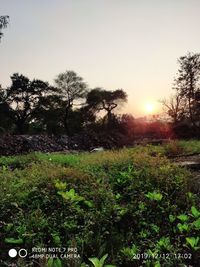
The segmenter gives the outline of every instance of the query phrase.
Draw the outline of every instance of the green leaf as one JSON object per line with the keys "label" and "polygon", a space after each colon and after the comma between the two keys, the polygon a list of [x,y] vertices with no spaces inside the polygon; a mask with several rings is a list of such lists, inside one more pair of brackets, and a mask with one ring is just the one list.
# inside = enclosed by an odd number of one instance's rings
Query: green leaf
{"label": "green leaf", "polygon": [[67,192],[70,197],[73,198],[75,195],[75,189],[73,188],[71,189]]}
{"label": "green leaf", "polygon": [[155,267],[161,267],[160,262],[157,261],[154,266]]}
{"label": "green leaf", "polygon": [[172,223],[175,221],[176,217],[170,214],[169,217],[169,221]]}
{"label": "green leaf", "polygon": [[144,211],[146,207],[144,202],[140,202],[138,207],[140,207],[138,208],[142,211]]}
{"label": "green leaf", "polygon": [[145,194],[147,198],[151,199],[149,200],[161,201],[163,197],[164,196],[160,193],[155,191],[151,192],[147,192],[149,193]]}
{"label": "green leaf", "polygon": [[197,207],[192,206],[191,209],[192,215],[196,218],[200,217],[200,212],[195,208]]}
{"label": "green leaf", "polygon": [[77,194],[76,194],[74,189],[73,188],[71,189],[70,190],[65,192],[61,191],[58,191],[58,194],[62,196],[66,201],[79,202],[84,200],[84,197],[80,196]]}
{"label": "green leaf", "polygon": [[8,170],[7,169],[7,168],[4,164],[2,167],[3,172],[4,171]]}
{"label": "green leaf", "polygon": [[100,267],[102,265],[103,266],[105,261],[108,256],[108,254],[105,254],[100,260]]}
{"label": "green leaf", "polygon": [[115,196],[115,197],[117,200],[121,198],[121,196],[118,192]]}
{"label": "green leaf", "polygon": [[10,238],[5,238],[5,243],[12,244],[23,244],[23,239],[19,238],[20,239]]}
{"label": "green leaf", "polygon": [[193,222],[193,224],[197,230],[200,230],[200,218],[199,218]]}
{"label": "green leaf", "polygon": [[57,181],[55,184],[56,189],[60,191],[62,191],[66,190],[67,186],[66,182],[63,182]]}
{"label": "green leaf", "polygon": [[53,258],[49,258],[47,263],[47,267],[53,267],[53,260],[54,262]]}
{"label": "green leaf", "polygon": [[90,208],[94,207],[94,205],[92,201],[85,200],[84,203]]}
{"label": "green leaf", "polygon": [[194,195],[192,194],[194,193],[188,192],[187,194],[189,199],[193,198]]}
{"label": "green leaf", "polygon": [[194,237],[188,238],[190,237],[186,237],[186,241],[192,246],[190,247],[194,247],[196,242],[195,238]]}
{"label": "green leaf", "polygon": [[55,233],[51,234],[55,245],[58,246],[60,246],[61,242],[60,238],[58,233]]}
{"label": "green leaf", "polygon": [[152,230],[154,230],[157,234],[160,230],[160,227],[154,224],[149,225],[151,226]]}
{"label": "green leaf", "polygon": [[159,241],[157,243],[158,248],[164,248],[168,250],[171,248],[170,239],[169,237],[161,237]]}
{"label": "green leaf", "polygon": [[89,259],[93,264],[95,267],[101,267],[100,264],[100,262],[98,258],[89,258]]}
{"label": "green leaf", "polygon": [[185,223],[184,224],[178,223],[177,226],[180,232],[182,233],[184,231],[188,231],[189,229],[189,225]]}
{"label": "green leaf", "polygon": [[186,237],[186,240],[194,250],[196,250],[200,248],[200,247],[197,247],[199,241],[199,237],[194,238],[196,237]]}
{"label": "green leaf", "polygon": [[54,264],[53,267],[62,267],[62,263],[60,259],[58,258],[54,260]]}
{"label": "green leaf", "polygon": [[189,218],[187,215],[183,214],[180,215],[176,217],[183,222],[186,222]]}

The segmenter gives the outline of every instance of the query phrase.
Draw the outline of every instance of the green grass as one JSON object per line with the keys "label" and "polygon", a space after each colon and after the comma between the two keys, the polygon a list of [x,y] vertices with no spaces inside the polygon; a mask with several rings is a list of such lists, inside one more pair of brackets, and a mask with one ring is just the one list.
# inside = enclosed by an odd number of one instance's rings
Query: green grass
{"label": "green grass", "polygon": [[151,156],[172,156],[181,154],[182,155],[192,153],[200,153],[200,141],[196,140],[192,140],[188,141],[171,141],[163,145],[153,146],[154,145],[141,146],[137,146],[133,148],[126,149],[122,149],[116,152],[116,150],[114,151],[105,152],[101,153],[101,157],[97,154],[84,152],[80,153],[43,153],[37,152],[26,155],[15,156],[11,156],[5,157],[7,156],[0,157],[0,166],[9,166],[13,168],[22,168],[28,164],[35,162],[47,161],[51,161],[57,164],[64,166],[77,166],[81,164],[83,167],[87,165],[87,161],[93,162],[102,161],[105,155],[105,158],[108,154],[110,158],[109,161],[113,162],[114,161],[119,161],[123,156],[125,160],[128,159],[134,155],[138,153],[143,153],[147,154]]}
{"label": "green grass", "polygon": [[[77,262],[66,261],[49,263],[43,261],[39,262],[40,266],[75,266],[92,266],[88,258],[99,258],[108,253],[108,262],[118,266],[184,266],[183,264],[194,266],[198,263],[200,255],[199,251],[200,243],[198,239],[200,232],[200,225],[199,196],[191,191],[191,173],[175,165],[165,157],[191,151],[198,153],[199,141],[181,141],[159,146],[150,146],[95,153],[66,154],[62,153],[35,153],[23,156],[5,157],[0,157],[0,173],[1,185],[0,192],[1,198],[0,205],[1,211],[0,215],[1,229],[0,235],[1,257],[1,266],[12,263],[7,257],[7,250],[12,247],[24,247],[30,250],[34,246],[42,247],[47,246],[67,247],[76,246],[82,259]],[[191,259],[173,256],[160,258],[155,258],[155,255],[160,253],[178,255],[178,253],[191,255]],[[147,253],[152,258],[136,258],[143,253]],[[21,258],[17,265],[22,267],[27,265]]]}
{"label": "green grass", "polygon": [[198,140],[191,140],[189,141],[180,141],[178,142],[183,149],[185,151],[189,153],[200,153],[200,141]]}

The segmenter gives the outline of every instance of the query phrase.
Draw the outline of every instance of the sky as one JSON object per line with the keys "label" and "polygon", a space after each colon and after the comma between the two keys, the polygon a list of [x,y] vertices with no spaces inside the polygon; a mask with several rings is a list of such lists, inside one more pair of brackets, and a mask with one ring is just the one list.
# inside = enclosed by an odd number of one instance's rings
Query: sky
{"label": "sky", "polygon": [[134,116],[144,116],[146,112],[144,105],[149,102],[154,105],[154,113],[161,113],[161,106],[158,101],[173,94],[172,85],[178,69],[177,59],[189,52],[200,53],[200,0],[194,0],[28,0],[0,0],[0,15],[10,15],[10,26],[4,30],[4,35],[0,44],[0,84],[5,87],[10,85],[10,76],[16,72],[26,75],[31,79],[38,78],[53,84],[55,79],[58,74],[67,70],[73,70],[85,80],[90,88],[101,87],[108,90],[123,89],[128,93],[128,102],[120,112],[130,113]]}

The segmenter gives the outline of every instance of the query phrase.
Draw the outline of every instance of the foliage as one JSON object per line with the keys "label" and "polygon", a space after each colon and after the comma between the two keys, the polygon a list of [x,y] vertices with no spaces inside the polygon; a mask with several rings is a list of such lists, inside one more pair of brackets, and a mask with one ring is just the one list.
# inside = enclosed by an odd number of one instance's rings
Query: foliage
{"label": "foliage", "polygon": [[0,16],[0,41],[3,35],[2,30],[2,29],[6,28],[8,24],[9,16]]}
{"label": "foliage", "polygon": [[[187,53],[187,55],[183,56],[178,59],[179,67],[177,75],[174,82],[174,89],[176,90],[176,94],[168,100],[163,100],[162,103],[168,114],[172,119],[175,126],[181,126],[181,124],[185,124],[189,128],[188,135],[189,138],[192,131],[193,136],[199,136],[199,118],[200,96],[199,86],[200,78],[200,54],[196,53]],[[181,128],[177,133],[181,135]]]}
{"label": "foliage", "polygon": [[36,117],[34,117],[36,111],[39,107],[40,99],[47,93],[52,93],[53,88],[46,83],[40,80],[35,80],[31,81],[26,77],[17,73],[16,73],[11,76],[12,84],[11,86],[4,90],[5,97],[3,102],[9,107],[8,114],[11,120],[16,125],[16,129],[17,133],[23,134],[25,130],[25,126],[32,120]]}
{"label": "foliage", "polygon": [[62,263],[60,259],[58,258],[55,259],[51,258],[48,260],[47,267],[62,267]]}
{"label": "foliage", "polygon": [[108,91],[101,88],[95,88],[88,93],[87,97],[86,102],[90,110],[93,110],[94,113],[97,113],[101,111],[105,111],[109,126],[111,124],[113,115],[112,112],[115,109],[121,104],[127,101],[127,94],[121,89],[120,89],[113,91]]}
{"label": "foliage", "polygon": [[[200,211],[198,207],[198,197],[190,191],[190,174],[185,170],[177,167],[169,162],[166,158],[160,155],[166,151],[161,149],[151,155],[153,146],[145,147],[115,151],[109,151],[93,154],[86,153],[74,154],[47,154],[37,153],[25,156],[0,158],[1,167],[0,176],[2,186],[0,190],[1,200],[0,206],[1,210],[0,219],[2,225],[1,238],[1,247],[5,251],[14,244],[28,248],[35,246],[57,246],[70,247],[75,243],[81,256],[81,261],[88,265],[88,258],[100,258],[109,252],[108,261],[117,266],[160,266],[173,266],[181,264],[197,265],[199,253]],[[165,254],[170,253],[174,255],[192,253],[192,260],[181,257],[164,257],[157,259],[156,254]],[[68,266],[67,260],[62,260],[63,266]],[[3,259],[7,260],[5,254],[2,254]],[[141,257],[147,254],[149,258]]]}
{"label": "foliage", "polygon": [[92,263],[94,267],[116,267],[113,265],[106,265],[108,264],[104,265],[104,263],[105,261],[108,256],[108,254],[105,254],[101,259],[95,258],[89,258],[89,259]]}
{"label": "foliage", "polygon": [[64,114],[63,119],[63,123],[67,134],[70,134],[70,129],[68,123],[69,118],[69,114],[72,109],[74,105],[76,100],[79,100],[85,97],[87,93],[87,85],[83,80],[83,78],[78,76],[74,71],[67,71],[59,74],[55,80],[56,86],[58,87],[59,91],[59,95],[64,102],[64,106],[63,113]]}
{"label": "foliage", "polygon": [[64,133],[63,129],[62,120],[63,110],[64,106],[64,102],[61,97],[54,92],[54,93],[46,95],[41,96],[39,99],[38,107],[35,111],[34,121],[31,122],[29,128],[32,129],[32,133],[30,130],[29,132],[34,134],[35,133],[39,133],[43,132],[50,134],[55,134],[55,135]]}

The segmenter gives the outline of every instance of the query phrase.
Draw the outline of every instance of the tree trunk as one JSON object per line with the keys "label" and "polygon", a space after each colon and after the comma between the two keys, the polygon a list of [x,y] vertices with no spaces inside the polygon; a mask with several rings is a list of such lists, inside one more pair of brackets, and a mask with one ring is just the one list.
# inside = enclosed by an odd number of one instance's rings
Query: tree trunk
{"label": "tree trunk", "polygon": [[112,127],[112,114],[111,110],[107,110],[107,114],[108,124],[107,125],[108,129],[111,129]]}
{"label": "tree trunk", "polygon": [[190,81],[190,88],[188,101],[189,107],[189,112],[190,120],[192,124],[192,125],[194,128],[195,132],[198,132],[199,128],[197,125],[193,115],[194,115],[193,112],[192,99],[194,102],[194,88],[193,79],[191,76]]}
{"label": "tree trunk", "polygon": [[18,121],[14,124],[16,124],[16,133],[22,135],[20,134],[24,134],[24,122],[22,121]]}
{"label": "tree trunk", "polygon": [[70,130],[68,120],[70,110],[70,106],[67,106],[65,110],[65,112],[63,120],[63,124],[67,135],[70,135]]}

